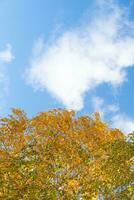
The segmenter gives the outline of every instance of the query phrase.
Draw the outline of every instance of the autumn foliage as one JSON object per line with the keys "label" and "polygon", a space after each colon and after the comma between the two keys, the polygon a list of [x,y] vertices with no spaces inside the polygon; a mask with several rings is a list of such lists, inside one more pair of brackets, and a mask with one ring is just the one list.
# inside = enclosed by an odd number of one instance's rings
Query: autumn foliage
{"label": "autumn foliage", "polygon": [[61,110],[56,109],[40,113],[31,119],[28,119],[23,111],[17,109],[13,109],[11,114],[6,118],[1,118],[0,121],[0,199],[5,200],[78,200],[103,199],[108,200],[129,200],[134,199],[134,135],[133,133],[126,136],[118,129],[110,129],[107,124],[103,123],[100,119],[98,112],[92,117],[85,116],[77,117],[73,111]]}

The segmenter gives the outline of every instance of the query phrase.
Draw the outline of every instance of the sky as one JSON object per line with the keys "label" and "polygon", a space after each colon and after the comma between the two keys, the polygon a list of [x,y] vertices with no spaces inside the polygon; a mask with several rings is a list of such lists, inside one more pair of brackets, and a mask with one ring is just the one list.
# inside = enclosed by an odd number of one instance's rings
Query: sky
{"label": "sky", "polygon": [[60,108],[73,109],[80,115],[92,115],[93,112],[99,111],[102,119],[107,122],[112,127],[120,128],[126,134],[134,131],[134,109],[133,105],[134,99],[134,94],[133,90],[134,82],[134,13],[133,15],[134,4],[133,0],[51,0],[0,0],[0,116],[7,116],[10,112],[12,108],[19,108],[24,110],[30,118],[40,112],[55,108]]}

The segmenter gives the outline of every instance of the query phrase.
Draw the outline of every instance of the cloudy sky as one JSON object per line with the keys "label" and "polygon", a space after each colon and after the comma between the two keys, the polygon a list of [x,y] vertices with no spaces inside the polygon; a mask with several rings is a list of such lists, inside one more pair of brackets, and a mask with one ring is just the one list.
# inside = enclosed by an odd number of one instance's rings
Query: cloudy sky
{"label": "cloudy sky", "polygon": [[109,126],[120,128],[126,133],[130,132],[134,130],[134,109],[133,105],[134,99],[134,94],[133,90],[134,82],[134,13],[133,15],[134,4],[133,0],[53,0],[0,0],[0,110],[1,116],[6,116],[12,107],[24,109],[28,114],[28,116],[32,116],[41,111],[46,111],[53,108],[64,108],[76,110],[80,115],[84,114],[89,115],[96,111],[100,112],[103,119],[111,124]]}

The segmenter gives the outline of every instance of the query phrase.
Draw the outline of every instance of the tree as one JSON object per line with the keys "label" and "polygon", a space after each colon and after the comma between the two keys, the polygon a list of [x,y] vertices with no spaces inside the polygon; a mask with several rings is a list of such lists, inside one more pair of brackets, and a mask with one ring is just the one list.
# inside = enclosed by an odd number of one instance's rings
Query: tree
{"label": "tree", "polygon": [[71,200],[100,199],[113,200],[119,199],[123,200],[130,199],[134,199],[134,193],[133,189],[134,183],[134,135],[133,133],[126,137],[120,130],[109,128],[107,124],[102,122],[98,113],[95,113],[93,117],[84,116],[78,117],[76,116],[75,112],[71,111],[56,109],[40,113],[31,119],[27,119],[25,112],[18,109],[13,109],[11,114],[6,118],[1,118],[0,121],[0,198],[5,200],[9,199],[12,200],[16,199],[33,200]]}

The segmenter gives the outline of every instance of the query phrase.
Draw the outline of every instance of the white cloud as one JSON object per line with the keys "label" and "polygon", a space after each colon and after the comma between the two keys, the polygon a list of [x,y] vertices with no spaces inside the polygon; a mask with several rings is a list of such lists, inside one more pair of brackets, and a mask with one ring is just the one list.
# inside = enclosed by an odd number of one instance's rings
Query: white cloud
{"label": "white cloud", "polygon": [[27,72],[26,76],[27,82],[35,88],[44,90],[47,89],[51,94],[68,108],[79,110],[83,108],[84,104],[84,97],[86,92],[95,88],[99,85],[103,83],[111,84],[113,86],[121,85],[126,79],[126,68],[134,65],[134,23],[129,21],[127,15],[125,17],[125,11],[111,1],[108,2],[99,0],[94,10],[90,10],[89,16],[91,16],[89,22],[76,29],[69,31],[67,31],[50,44],[46,46],[42,40],[37,41],[34,45],[34,51],[33,56],[30,61],[30,65],[25,72]]}
{"label": "white cloud", "polygon": [[103,98],[97,96],[93,96],[95,97],[92,97],[92,107],[94,112],[99,112],[102,119],[108,118],[107,117],[107,115],[110,114],[114,114],[118,112],[119,110],[119,106],[115,104],[106,104]]}
{"label": "white cloud", "polygon": [[115,115],[112,119],[112,127],[121,129],[125,134],[128,134],[134,131],[134,119],[132,119],[127,116],[123,114],[119,114]]}
{"label": "white cloud", "polygon": [[7,44],[5,49],[1,51],[0,52],[0,109],[4,107],[5,105],[5,98],[8,92],[8,80],[5,68],[5,66],[11,62],[14,57],[12,53],[12,48],[10,44]]}
{"label": "white cloud", "polygon": [[11,45],[9,44],[7,44],[5,50],[1,51],[0,52],[0,61],[8,63],[11,62],[14,57],[11,51],[12,49]]}
{"label": "white cloud", "polygon": [[104,99],[96,96],[95,95],[92,99],[92,103],[93,111],[95,112],[99,112],[101,116],[101,118],[104,118],[105,112],[104,103]]}
{"label": "white cloud", "polygon": [[129,118],[127,115],[121,112],[119,106],[115,104],[106,104],[106,103],[103,98],[96,96],[95,95],[92,99],[92,105],[94,112],[99,112],[102,119],[105,120],[109,120],[110,126],[113,128],[117,128],[124,132],[126,134],[128,134],[134,131],[134,119]]}

